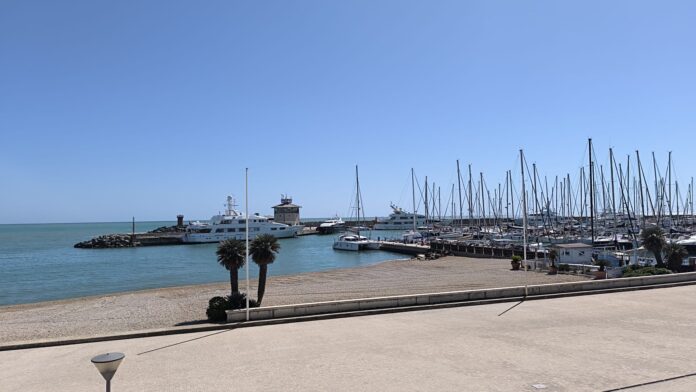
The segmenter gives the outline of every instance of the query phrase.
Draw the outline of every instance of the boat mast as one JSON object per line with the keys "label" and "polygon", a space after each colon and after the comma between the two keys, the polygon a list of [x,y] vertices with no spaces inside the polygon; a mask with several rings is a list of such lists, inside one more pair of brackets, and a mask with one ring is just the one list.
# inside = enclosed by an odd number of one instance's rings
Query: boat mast
{"label": "boat mast", "polygon": [[524,158],[523,151],[524,150],[520,149],[521,175],[522,173],[522,198],[523,220],[523,256],[525,271],[527,267],[527,215],[525,187],[524,164]]}
{"label": "boat mast", "polygon": [[458,187],[459,207],[459,223],[460,227],[463,226],[462,205],[461,184],[461,176],[460,171],[459,160],[457,160],[456,163],[457,167]]}
{"label": "boat mast", "polygon": [[638,179],[640,191],[639,192],[640,197],[641,209],[642,218],[640,224],[641,228],[645,228],[645,206],[643,192],[643,185],[642,178],[643,174],[642,171],[642,167],[638,150],[636,150],[637,163],[638,167]]}
{"label": "boat mast", "polygon": [[567,199],[568,211],[568,215],[572,223],[573,219],[572,198],[572,192],[571,187],[570,176],[568,172],[567,174],[566,182],[567,186]]}
{"label": "boat mast", "polygon": [[414,170],[413,168],[411,169],[412,175],[412,194],[413,214],[413,232],[415,233],[417,228],[416,221],[416,211],[415,190],[415,181]]}
{"label": "boat mast", "polygon": [[506,184],[505,188],[506,192],[506,219],[509,223],[510,219],[509,208],[510,208],[509,191],[510,193],[509,184],[509,171],[506,171]]}
{"label": "boat mast", "polygon": [[249,299],[250,295],[249,272],[249,228],[248,205],[248,168],[245,168],[245,249],[246,255],[245,260],[246,282],[246,319],[248,322],[250,318],[249,311]]}
{"label": "boat mast", "polygon": [[554,219],[556,224],[558,224],[559,209],[558,208],[559,195],[558,180],[558,175],[556,175],[555,178],[553,191],[554,207],[555,219]]}
{"label": "boat mast", "polygon": [[611,188],[611,192],[613,220],[614,225],[613,230],[614,241],[614,245],[617,246],[617,219],[616,214],[615,197],[614,174],[614,168],[613,149],[611,148],[609,149],[610,155],[610,164]]}
{"label": "boat mast", "polygon": [[593,171],[594,169],[592,157],[592,139],[590,138],[588,139],[589,161],[589,170],[590,182],[589,186],[590,190],[590,212],[591,234],[591,244],[594,248],[594,237],[595,239],[594,230],[594,178]]}
{"label": "boat mast", "polygon": [[662,207],[663,202],[659,191],[658,180],[657,167],[655,155],[654,150],[652,153],[655,188],[655,196],[657,208],[657,212],[653,214],[656,216],[656,223],[659,227],[660,224]]}
{"label": "boat mast", "polygon": [[535,221],[536,219],[535,225],[538,226],[539,212],[539,207],[537,189],[537,174],[536,163],[533,163],[533,189],[534,201]]}
{"label": "boat mast", "polygon": [[428,225],[429,213],[428,194],[428,179],[426,175],[425,178],[425,198],[424,202],[425,212],[425,223],[426,227]]}
{"label": "boat mast", "polygon": [[513,192],[512,181],[512,170],[508,170],[508,173],[510,173],[510,204],[512,219],[515,220],[515,193]]}
{"label": "boat mast", "polygon": [[469,196],[468,199],[469,221],[469,226],[473,225],[472,224],[473,218],[473,200],[472,183],[472,179],[471,164],[469,164],[468,167],[469,180],[468,183],[468,192]]}
{"label": "boat mast", "polygon": [[481,204],[481,210],[482,220],[481,227],[485,227],[486,225],[486,212],[484,187],[483,178],[483,174],[484,173],[480,172],[480,189],[481,201],[480,206]]}
{"label": "boat mast", "polygon": [[356,233],[359,238],[360,232],[361,218],[360,197],[361,193],[360,190],[358,170],[358,165],[355,166],[356,182],[356,213],[357,211],[356,217],[357,221],[356,226]]}
{"label": "boat mast", "polygon": [[453,226],[456,219],[456,206],[454,198],[454,184],[452,184],[451,194],[452,210],[451,214],[452,220],[452,221]]}

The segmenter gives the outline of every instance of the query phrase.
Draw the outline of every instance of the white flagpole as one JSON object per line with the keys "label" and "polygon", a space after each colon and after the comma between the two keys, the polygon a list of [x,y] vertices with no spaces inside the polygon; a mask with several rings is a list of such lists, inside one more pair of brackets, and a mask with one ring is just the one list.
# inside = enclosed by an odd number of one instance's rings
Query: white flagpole
{"label": "white flagpole", "polygon": [[246,258],[245,262],[246,270],[246,321],[249,321],[249,298],[250,294],[249,275],[249,226],[248,219],[249,221],[248,208],[248,168],[245,168],[245,217],[246,227],[245,225],[246,245],[245,247],[246,251]]}
{"label": "white flagpole", "polygon": [[522,173],[522,198],[523,220],[523,262],[525,281],[525,298],[527,295],[527,282],[528,284],[527,277],[528,268],[527,253],[527,226],[528,222],[527,217],[526,192],[525,185],[524,158],[523,151],[524,150],[520,149],[521,175]]}

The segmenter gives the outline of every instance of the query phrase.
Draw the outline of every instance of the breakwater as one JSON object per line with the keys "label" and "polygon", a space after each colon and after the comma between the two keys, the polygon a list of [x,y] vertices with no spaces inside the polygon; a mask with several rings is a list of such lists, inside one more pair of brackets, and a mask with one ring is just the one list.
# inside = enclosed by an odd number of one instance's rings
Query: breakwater
{"label": "breakwater", "polygon": [[75,244],[74,248],[98,249],[121,248],[143,246],[176,245],[184,244],[183,239],[184,232],[171,232],[162,231],[158,232],[153,232],[129,234],[111,234],[103,235],[84,241]]}

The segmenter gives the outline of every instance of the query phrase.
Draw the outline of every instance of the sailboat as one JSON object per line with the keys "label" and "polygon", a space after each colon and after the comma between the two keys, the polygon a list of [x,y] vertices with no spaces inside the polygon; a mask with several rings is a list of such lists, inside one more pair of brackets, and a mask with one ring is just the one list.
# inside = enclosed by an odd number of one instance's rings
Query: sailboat
{"label": "sailboat", "polygon": [[346,233],[338,237],[333,244],[333,249],[338,250],[356,251],[367,250],[377,250],[380,246],[379,242],[360,235],[360,230],[365,228],[361,224],[364,220],[364,215],[361,217],[361,209],[360,205],[361,199],[358,170],[357,164],[355,169],[356,177],[356,215],[357,219],[356,226],[352,228],[355,233]]}

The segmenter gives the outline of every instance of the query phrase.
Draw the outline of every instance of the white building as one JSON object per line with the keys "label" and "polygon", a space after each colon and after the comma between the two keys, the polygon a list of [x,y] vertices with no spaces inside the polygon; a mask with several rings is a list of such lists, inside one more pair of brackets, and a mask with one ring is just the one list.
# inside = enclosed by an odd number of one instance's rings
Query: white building
{"label": "white building", "polygon": [[592,246],[584,243],[568,243],[566,244],[556,244],[549,247],[556,250],[558,257],[555,264],[592,264]]}

